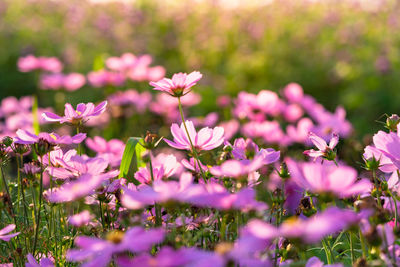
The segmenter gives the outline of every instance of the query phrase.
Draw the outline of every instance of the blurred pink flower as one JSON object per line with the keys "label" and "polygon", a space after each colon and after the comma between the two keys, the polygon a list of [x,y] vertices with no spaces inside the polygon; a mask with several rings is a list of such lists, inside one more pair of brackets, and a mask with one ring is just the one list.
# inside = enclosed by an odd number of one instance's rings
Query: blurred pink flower
{"label": "blurred pink flower", "polygon": [[15,224],[11,224],[1,229],[0,230],[0,240],[6,241],[7,242],[11,240],[11,238],[12,238],[20,234],[20,232],[14,233],[12,234],[8,234],[16,228]]}
{"label": "blurred pink flower", "polygon": [[80,227],[84,225],[87,225],[94,217],[94,215],[89,212],[90,211],[85,210],[68,218],[68,223],[76,227]]}
{"label": "blurred pink flower", "polygon": [[286,85],[284,89],[283,90],[283,94],[288,101],[292,103],[297,103],[301,101],[304,95],[302,87],[299,84],[295,83],[291,83],[287,85]]}
{"label": "blurred pink flower", "polygon": [[337,166],[325,163],[303,162],[296,162],[288,158],[287,163],[292,179],[297,185],[305,190],[315,193],[332,193],[340,197],[349,197],[360,194],[369,192],[371,189],[371,184],[369,180],[365,179],[357,180],[357,173],[355,169],[347,166]]}
{"label": "blurred pink flower", "polygon": [[58,73],[54,74],[45,74],[41,76],[40,81],[40,88],[46,90],[58,90],[63,89],[67,91],[75,91],[82,87],[86,83],[86,79],[85,76],[79,73],[61,74]]}
{"label": "blurred pink flower", "polygon": [[28,72],[36,70],[40,70],[44,71],[57,73],[62,71],[63,67],[62,63],[56,58],[54,57],[36,57],[32,55],[27,55],[29,56],[19,58],[17,63],[18,67],[21,72]]}
{"label": "blurred pink flower", "polygon": [[116,86],[122,86],[125,82],[125,78],[124,74],[111,72],[104,70],[101,70],[97,71],[93,71],[89,73],[88,73],[87,77],[90,84],[94,87]]}

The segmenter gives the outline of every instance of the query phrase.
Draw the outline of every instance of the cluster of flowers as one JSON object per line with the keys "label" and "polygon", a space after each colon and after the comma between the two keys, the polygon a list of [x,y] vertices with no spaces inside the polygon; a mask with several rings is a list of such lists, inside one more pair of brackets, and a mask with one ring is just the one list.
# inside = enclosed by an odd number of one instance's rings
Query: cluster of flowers
{"label": "cluster of flowers", "polygon": [[[115,93],[99,104],[81,103],[74,107],[66,102],[63,116],[49,110],[40,111],[40,119],[45,123],[65,125],[54,132],[36,132],[30,119],[16,127],[5,126],[0,145],[0,166],[3,186],[1,196],[0,261],[9,266],[64,266],[73,262],[86,266],[162,266],[166,267],[245,266],[291,266],[299,263],[309,267],[324,266],[365,265],[369,261],[379,265],[395,266],[400,259],[400,248],[398,244],[398,209],[400,154],[400,118],[394,114],[385,122],[389,132],[379,131],[373,138],[373,144],[366,147],[363,155],[365,172],[359,175],[357,169],[346,164],[337,151],[340,139],[348,136],[352,129],[341,107],[332,114],[294,83],[283,88],[283,100],[274,92],[264,90],[256,95],[243,92],[234,100],[233,119],[218,123],[218,112],[202,118],[184,119],[187,112],[184,108],[201,100],[192,90],[203,75],[196,71],[189,74],[181,73],[149,83],[159,93],[153,103],[151,93],[128,90]],[[86,126],[121,106],[134,106],[137,113],[150,110],[171,122],[169,139],[147,132],[142,138],[130,139],[126,144],[118,139],[105,140],[101,135],[89,138],[84,130]],[[125,54],[120,58],[107,59],[107,68],[142,80],[144,69],[149,71],[149,58]],[[32,99],[3,99],[0,110],[6,124],[16,114],[25,112],[31,117]],[[308,149],[294,156],[287,153],[293,143],[305,144]],[[29,65],[26,58],[18,63],[26,69],[43,68],[42,63]],[[222,107],[231,108],[230,98],[224,97],[217,99]],[[256,142],[271,144],[275,148],[261,148]],[[17,163],[16,175],[7,168]],[[74,127],[78,132],[74,135],[65,134]]]}

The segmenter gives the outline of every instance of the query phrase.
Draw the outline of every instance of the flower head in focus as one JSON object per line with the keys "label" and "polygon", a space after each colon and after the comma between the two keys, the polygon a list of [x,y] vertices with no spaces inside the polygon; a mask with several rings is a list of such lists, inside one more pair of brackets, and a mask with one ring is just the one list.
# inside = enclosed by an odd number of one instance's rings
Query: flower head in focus
{"label": "flower head in focus", "polygon": [[[198,151],[205,150],[211,150],[219,146],[223,143],[224,139],[224,129],[221,127],[216,127],[213,129],[206,127],[197,132],[192,122],[190,121],[186,121],[186,125],[189,133],[190,139],[193,143],[194,148]],[[171,141],[164,138],[165,142],[172,147],[179,149],[191,150],[191,145],[186,133],[183,122],[180,127],[177,124],[173,123],[171,127],[171,132],[175,140]]]}
{"label": "flower head in focus", "polygon": [[176,97],[180,97],[185,95],[190,92],[190,88],[193,87],[202,77],[202,73],[195,71],[189,74],[183,73],[178,73],[173,75],[171,79],[167,78],[162,79],[157,82],[150,82],[150,85],[154,87],[154,90],[157,90],[165,92],[172,96]]}
{"label": "flower head in focus", "polygon": [[43,112],[42,116],[45,120],[50,122],[54,122],[59,121],[57,122],[63,123],[68,122],[72,124],[78,124],[82,122],[86,121],[91,117],[97,116],[101,114],[105,111],[107,105],[107,101],[103,101],[98,105],[96,106],[92,103],[88,103],[86,104],[82,103],[78,104],[76,110],[69,103],[65,104],[64,116],[62,117],[56,114],[49,112]]}

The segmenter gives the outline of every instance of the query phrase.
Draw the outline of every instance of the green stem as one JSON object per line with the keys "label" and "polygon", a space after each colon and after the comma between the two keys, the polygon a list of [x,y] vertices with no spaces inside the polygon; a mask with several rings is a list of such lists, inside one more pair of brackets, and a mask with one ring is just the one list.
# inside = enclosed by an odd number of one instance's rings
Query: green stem
{"label": "green stem", "polygon": [[354,252],[353,241],[352,234],[353,233],[349,232],[347,234],[349,241],[350,247],[351,259],[351,263],[353,267],[354,264]]}
{"label": "green stem", "polygon": [[33,251],[33,255],[35,255],[38,237],[38,236],[40,225],[41,210],[42,204],[43,185],[43,171],[44,173],[43,166],[43,157],[41,161],[40,159],[40,170],[41,168],[40,177],[39,198],[38,205],[38,209],[36,215],[37,220],[36,221],[36,226],[34,242]]}
{"label": "green stem", "polygon": [[367,256],[367,251],[365,242],[363,234],[362,235],[361,229],[359,229],[359,233],[360,243],[362,251],[363,258],[365,258],[366,260]]}
{"label": "green stem", "polygon": [[204,172],[201,166],[200,160],[197,152],[193,144],[187,128],[185,120],[181,102],[180,97],[178,97],[178,104],[179,110],[181,117],[182,122],[184,126],[186,133],[192,149],[192,151],[194,155],[198,165],[200,171],[205,183],[207,182]]}
{"label": "green stem", "polygon": [[324,248],[327,260],[328,265],[332,264],[333,260],[332,261],[332,256],[330,248],[329,248],[325,238],[323,239],[322,240],[322,244]]}

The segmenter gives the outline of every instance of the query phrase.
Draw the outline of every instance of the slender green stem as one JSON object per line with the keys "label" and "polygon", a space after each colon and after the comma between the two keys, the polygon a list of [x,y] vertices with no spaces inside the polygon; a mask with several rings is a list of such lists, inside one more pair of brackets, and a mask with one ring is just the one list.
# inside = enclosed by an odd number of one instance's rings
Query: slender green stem
{"label": "slender green stem", "polygon": [[178,98],[178,104],[179,110],[181,117],[182,122],[184,126],[186,133],[192,149],[192,151],[199,167],[199,169],[203,178],[206,183],[207,181],[204,172],[201,166],[201,162],[200,161],[199,156],[194,146],[192,141],[188,130],[186,124],[183,111],[181,101],[179,96]]}
{"label": "slender green stem", "polygon": [[322,239],[322,244],[324,248],[327,260],[328,265],[332,264],[333,260],[332,262],[332,256],[330,248],[329,248],[327,243],[325,239],[326,238]]}
{"label": "slender green stem", "polygon": [[349,241],[350,247],[351,259],[352,267],[354,264],[354,248],[353,243],[352,232],[349,231],[347,234]]}
{"label": "slender green stem", "polygon": [[377,204],[380,209],[382,205],[381,204],[381,196],[379,188],[378,179],[376,174],[376,170],[372,170],[373,178],[377,192]]}
{"label": "slender green stem", "polygon": [[41,161],[40,159],[40,170],[41,168],[40,177],[39,198],[38,203],[38,209],[36,215],[37,220],[36,221],[36,226],[34,242],[33,249],[33,255],[35,255],[37,244],[38,237],[40,225],[41,210],[42,204],[43,185],[43,171],[44,173],[43,166],[43,157]]}
{"label": "slender green stem", "polygon": [[361,229],[359,229],[359,233],[360,243],[362,251],[363,258],[365,258],[366,260],[367,256],[367,251],[364,237],[362,233]]}

